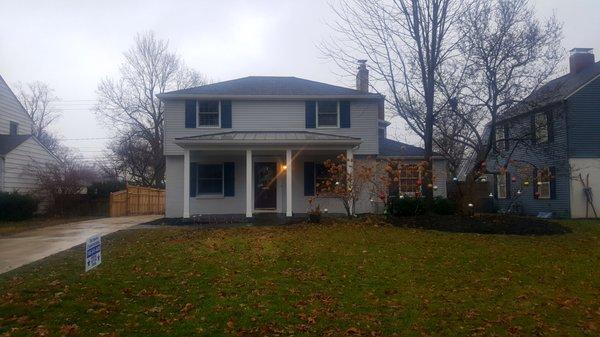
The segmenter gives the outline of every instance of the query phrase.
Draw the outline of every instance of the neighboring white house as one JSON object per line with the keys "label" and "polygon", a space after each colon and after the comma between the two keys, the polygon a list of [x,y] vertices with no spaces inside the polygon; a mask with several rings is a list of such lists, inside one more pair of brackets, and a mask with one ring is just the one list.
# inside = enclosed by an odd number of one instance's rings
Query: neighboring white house
{"label": "neighboring white house", "polygon": [[[356,161],[371,158],[394,157],[416,163],[423,159],[424,151],[419,148],[387,139],[385,130],[389,123],[384,120],[384,99],[382,95],[368,92],[368,70],[362,61],[358,69],[356,90],[293,77],[274,77],[252,76],[158,95],[165,105],[166,207],[166,217],[225,214],[252,216],[257,213],[269,212],[288,215],[306,213],[322,173],[322,162],[344,154]],[[446,196],[446,162],[440,158],[434,158],[434,173],[437,187],[436,195]],[[411,166],[401,171],[403,193],[414,193],[417,188],[418,174]],[[337,199],[319,198],[317,202],[331,213],[344,213],[343,205]],[[367,195],[356,207],[357,213],[373,212],[375,206]]]}
{"label": "neighboring white house", "polygon": [[33,122],[15,95],[4,80],[0,75],[0,191],[17,191],[25,193],[35,191],[38,186],[38,182],[31,169],[35,165],[45,165],[47,162],[56,160],[55,156],[40,143],[35,137],[31,135]]}

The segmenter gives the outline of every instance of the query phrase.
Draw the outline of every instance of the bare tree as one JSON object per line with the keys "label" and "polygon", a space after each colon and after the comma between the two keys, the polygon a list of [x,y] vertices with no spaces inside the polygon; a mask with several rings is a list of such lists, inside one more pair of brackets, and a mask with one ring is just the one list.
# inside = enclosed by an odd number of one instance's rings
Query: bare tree
{"label": "bare tree", "polygon": [[[96,111],[106,124],[115,131],[117,139],[111,148],[115,159],[130,174],[140,175],[139,182],[147,186],[162,186],[164,182],[165,160],[163,154],[163,140],[164,104],[155,96],[163,92],[201,85],[207,82],[204,76],[186,66],[179,56],[169,50],[168,41],[157,38],[152,31],[135,36],[135,45],[124,54],[125,60],[121,65],[119,79],[104,79],[99,83]],[[138,159],[150,168],[142,170],[134,166]],[[122,151],[124,146],[135,150],[136,159],[127,157],[132,151]]]}
{"label": "bare tree", "polygon": [[60,145],[58,140],[48,129],[61,115],[60,111],[52,106],[60,99],[54,95],[54,91],[47,83],[36,81],[24,85],[18,82],[15,86],[17,95],[23,106],[32,119],[33,123],[31,133],[45,146],[53,152],[59,152]]}
{"label": "bare tree", "polygon": [[[332,6],[337,16],[337,21],[332,27],[341,37],[323,44],[322,49],[325,55],[331,59],[343,70],[353,74],[355,59],[368,57],[371,73],[375,75],[371,84],[373,89],[387,94],[387,102],[394,112],[403,118],[411,129],[423,139],[425,150],[425,161],[431,162],[434,145],[434,129],[439,112],[447,109],[448,99],[456,95],[453,83],[447,83],[443,85],[445,91],[441,93],[440,88],[446,77],[445,65],[456,55],[458,42],[460,37],[455,28],[463,11],[467,6],[467,0],[398,0],[382,1],[360,0],[343,0]],[[424,178],[425,186],[429,186],[432,179],[431,168],[429,164]],[[460,67],[452,67],[451,70],[457,78],[461,78],[463,73]],[[433,190],[427,187],[424,194],[430,200],[433,195]]]}
{"label": "bare tree", "polygon": [[[468,55],[468,79],[460,94],[460,100],[464,108],[457,110],[456,116],[469,131],[464,135],[456,136],[453,141],[462,144],[472,153],[476,163],[483,163],[494,146],[495,128],[499,115],[521,103],[533,91],[538,88],[554,75],[562,58],[563,52],[561,45],[562,33],[562,26],[554,16],[542,22],[536,18],[535,11],[529,0],[479,0],[463,15],[460,26],[462,38],[459,45],[463,55]],[[535,104],[535,101],[528,100],[527,104]],[[477,174],[470,172],[476,178]]]}

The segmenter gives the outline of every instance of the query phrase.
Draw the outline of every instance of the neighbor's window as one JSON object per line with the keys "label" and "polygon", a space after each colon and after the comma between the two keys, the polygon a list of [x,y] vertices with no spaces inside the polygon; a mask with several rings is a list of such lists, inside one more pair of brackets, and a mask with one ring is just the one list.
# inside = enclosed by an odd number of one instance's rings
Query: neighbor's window
{"label": "neighbor's window", "polygon": [[548,167],[537,171],[537,185],[538,199],[551,199],[551,171]]}
{"label": "neighbor's window", "polygon": [[548,115],[545,113],[537,113],[535,116],[535,137],[536,143],[543,143],[548,142],[549,138],[549,130]]}
{"label": "neighbor's window", "polygon": [[198,194],[223,194],[223,164],[198,164],[198,168],[197,177]]}
{"label": "neighbor's window", "polygon": [[18,133],[18,128],[19,124],[15,122],[11,121],[10,124],[10,135],[17,135]]}
{"label": "neighbor's window", "polygon": [[220,127],[220,101],[198,101],[197,105],[198,109],[198,127]]}
{"label": "neighbor's window", "polygon": [[495,131],[496,149],[499,150],[501,149],[508,150],[509,146],[508,140],[507,138],[508,130],[508,126],[506,125],[497,125]]}
{"label": "neighbor's window", "polygon": [[317,127],[339,127],[339,105],[337,101],[319,101],[317,105]]}
{"label": "neighbor's window", "polygon": [[399,182],[400,193],[405,194],[414,195],[420,191],[420,186],[418,185],[420,178],[420,171],[418,165],[403,165],[400,167]]}
{"label": "neighbor's window", "polygon": [[497,186],[497,198],[500,199],[506,199],[507,197],[507,174],[498,174],[497,176],[496,174]]}
{"label": "neighbor's window", "polygon": [[317,194],[322,193],[327,191],[327,183],[336,183],[330,180],[329,177],[329,171],[326,166],[322,163],[315,163],[315,189],[317,193]]}

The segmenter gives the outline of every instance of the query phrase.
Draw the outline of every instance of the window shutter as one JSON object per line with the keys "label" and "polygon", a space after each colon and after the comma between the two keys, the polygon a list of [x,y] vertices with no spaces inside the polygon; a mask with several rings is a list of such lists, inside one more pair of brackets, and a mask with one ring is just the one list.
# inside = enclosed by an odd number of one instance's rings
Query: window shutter
{"label": "window shutter", "polygon": [[234,163],[232,162],[226,162],[222,165],[224,165],[224,196],[234,196],[235,194],[235,172]]}
{"label": "window shutter", "polygon": [[316,102],[314,101],[306,101],[305,104],[305,120],[306,128],[316,128]]}
{"label": "window shutter", "polygon": [[551,196],[550,194],[551,199],[556,199],[556,181],[557,183],[556,171],[555,167],[551,167],[549,168],[551,177],[550,180],[550,190]]}
{"label": "window shutter", "polygon": [[197,193],[197,178],[198,174],[197,163],[190,163],[190,197],[195,197]]}
{"label": "window shutter", "polygon": [[533,114],[531,114],[531,136],[532,144],[536,144],[537,140],[536,134],[535,117],[535,113]]}
{"label": "window shutter", "polygon": [[186,100],[185,103],[185,128],[196,128],[196,117],[197,119],[196,112],[196,101],[194,100]]}
{"label": "window shutter", "polygon": [[223,100],[225,101],[221,101],[221,128],[232,128],[232,116],[231,101],[227,100]]}
{"label": "window shutter", "polygon": [[547,122],[548,138],[548,142],[551,143],[554,141],[554,124],[553,113],[551,112],[550,111],[547,115]]}
{"label": "window shutter", "polygon": [[498,181],[497,174],[494,174],[493,177],[493,194],[495,199],[498,199]]}
{"label": "window shutter", "polygon": [[506,197],[507,199],[511,198],[511,174],[507,171],[505,174],[506,184],[505,189],[506,187]]}
{"label": "window shutter", "polygon": [[304,195],[307,196],[314,196],[315,194],[315,163],[313,162],[305,162],[304,165]]}
{"label": "window shutter", "polygon": [[350,102],[348,101],[341,101],[339,102],[340,106],[340,127],[343,128],[349,128],[351,127],[350,108]]}
{"label": "window shutter", "polygon": [[533,195],[534,199],[538,199],[538,184],[537,186],[538,178],[538,170],[537,168],[533,168]]}

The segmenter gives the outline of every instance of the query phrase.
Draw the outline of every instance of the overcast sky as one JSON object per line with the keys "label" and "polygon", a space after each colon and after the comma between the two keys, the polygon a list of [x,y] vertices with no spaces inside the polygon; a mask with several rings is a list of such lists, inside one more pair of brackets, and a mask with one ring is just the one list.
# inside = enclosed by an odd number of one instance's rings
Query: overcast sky
{"label": "overcast sky", "polygon": [[[180,1],[129,1],[125,0],[79,1],[54,0],[50,1],[0,0],[0,73],[12,87],[17,82],[43,81],[49,83],[61,100],[58,106],[64,113],[53,129],[64,139],[107,138],[111,133],[98,120],[91,110],[95,100],[97,84],[102,77],[115,76],[122,59],[122,53],[130,47],[137,32],[152,30],[161,38],[168,39],[173,50],[179,53],[188,65],[205,74],[214,81],[224,80],[252,75],[271,75],[294,76],[341,85],[351,85],[347,81],[337,76],[335,67],[323,59],[316,45],[331,33],[326,23],[333,18],[326,0]],[[564,24],[564,48],[591,47],[600,51],[600,0],[534,0],[540,16],[545,18],[554,12]],[[86,158],[100,154],[106,139],[66,141],[67,145],[78,147]],[[394,138],[413,143],[419,142],[395,122]]]}

